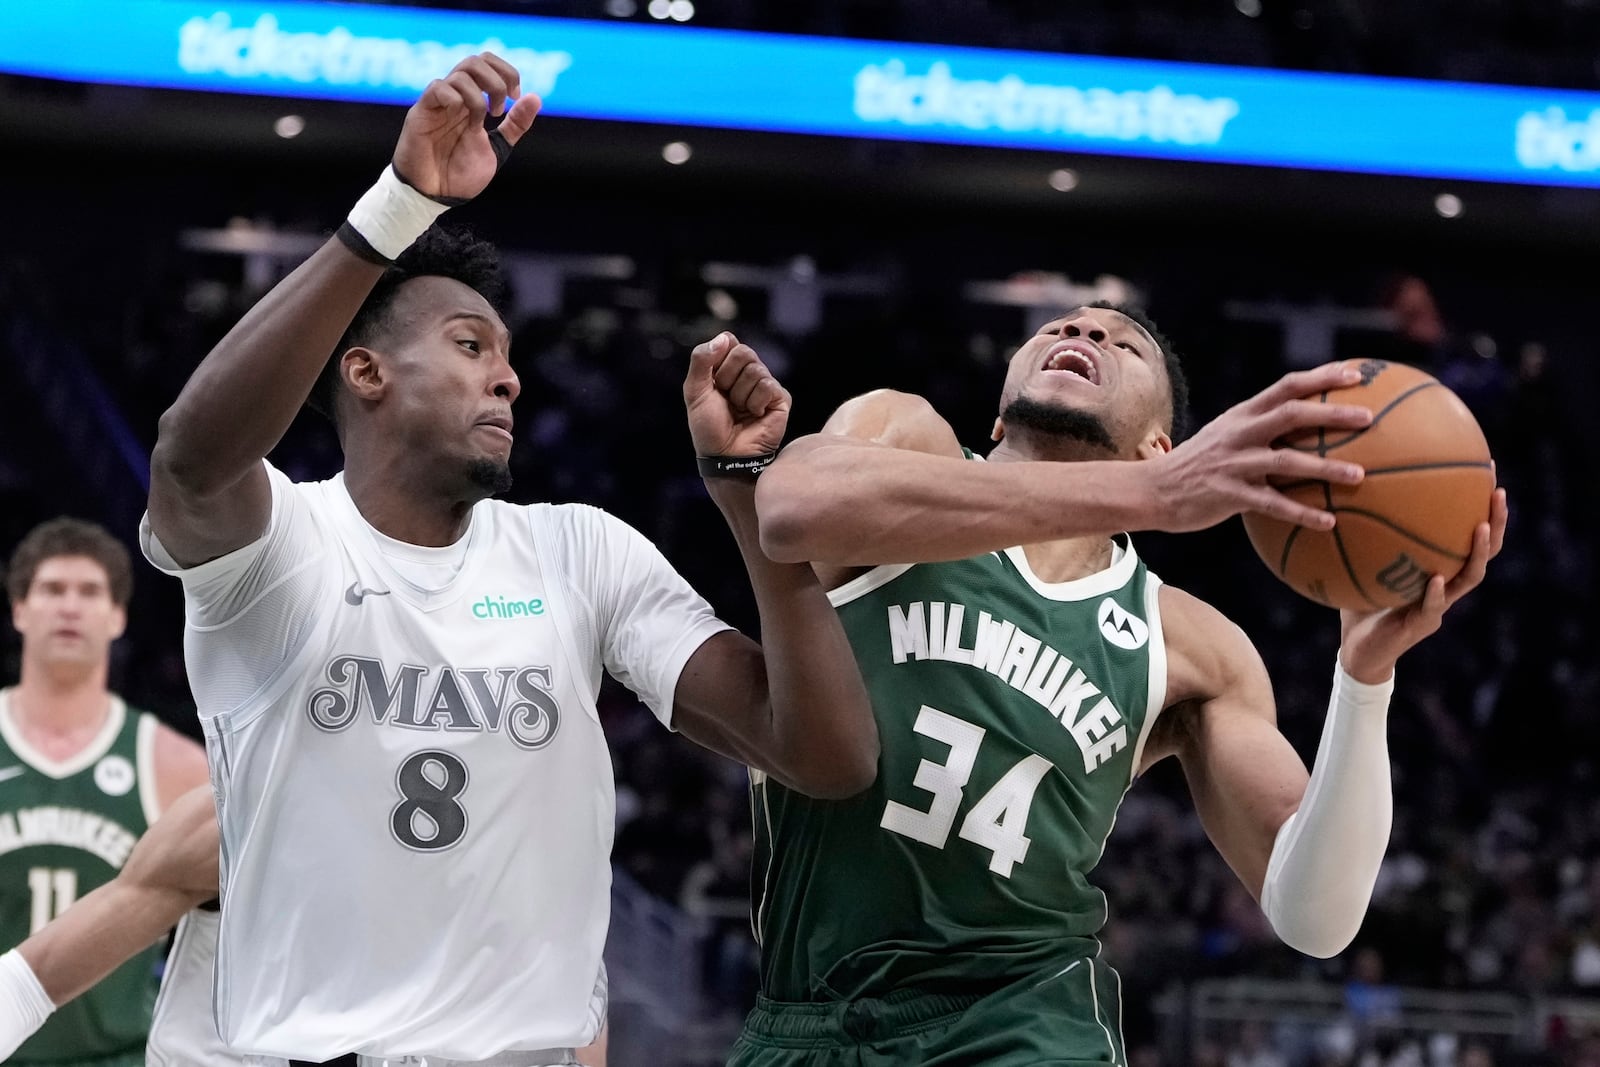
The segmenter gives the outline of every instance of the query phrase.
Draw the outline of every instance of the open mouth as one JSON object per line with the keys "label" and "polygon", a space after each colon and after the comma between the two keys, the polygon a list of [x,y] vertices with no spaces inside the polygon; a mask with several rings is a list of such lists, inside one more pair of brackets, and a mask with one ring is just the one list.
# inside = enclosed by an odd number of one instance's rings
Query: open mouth
{"label": "open mouth", "polygon": [[1094,357],[1075,342],[1067,342],[1051,347],[1042,366],[1043,371],[1074,374],[1095,385],[1100,385],[1098,365]]}

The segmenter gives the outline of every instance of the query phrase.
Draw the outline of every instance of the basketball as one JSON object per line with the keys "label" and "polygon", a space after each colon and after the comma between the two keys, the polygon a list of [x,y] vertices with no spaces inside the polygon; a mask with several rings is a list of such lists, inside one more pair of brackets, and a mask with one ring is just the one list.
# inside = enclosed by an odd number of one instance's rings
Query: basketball
{"label": "basketball", "polygon": [[1487,442],[1473,415],[1459,397],[1429,374],[1410,366],[1376,360],[1352,360],[1362,373],[1358,384],[1321,395],[1320,402],[1366,406],[1374,415],[1367,429],[1351,431],[1312,430],[1284,440],[1280,446],[1310,451],[1363,466],[1366,478],[1355,487],[1308,480],[1278,485],[1278,489],[1301,503],[1333,512],[1337,523],[1331,531],[1313,530],[1255,512],[1242,516],[1251,546],[1272,571],[1298,593],[1330,607],[1368,611],[1405,606],[1421,598],[1432,575],[1455,576],[1467,561],[1476,527],[1488,520],[1495,481]]}

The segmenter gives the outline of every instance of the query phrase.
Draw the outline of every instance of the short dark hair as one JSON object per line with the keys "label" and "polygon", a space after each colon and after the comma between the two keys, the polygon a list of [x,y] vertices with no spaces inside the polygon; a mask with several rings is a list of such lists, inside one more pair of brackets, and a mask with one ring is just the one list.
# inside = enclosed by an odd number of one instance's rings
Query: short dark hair
{"label": "short dark hair", "polygon": [[131,597],[133,581],[131,558],[127,548],[104,528],[94,523],[70,517],[58,517],[36,526],[26,534],[14,550],[8,565],[6,578],[8,595],[14,604],[26,599],[38,570],[48,560],[64,557],[87,557],[99,563],[106,572],[111,598],[118,607],[126,607]]}
{"label": "short dark hair", "polygon": [[311,407],[337,423],[336,402],[339,385],[339,364],[343,353],[352,347],[371,345],[392,326],[390,314],[400,285],[414,278],[437,275],[458,281],[477,291],[498,312],[503,312],[506,288],[496,247],[465,230],[434,226],[402,253],[382,275],[333,350],[307,401]]}
{"label": "short dark hair", "polygon": [[1174,443],[1181,441],[1187,433],[1189,417],[1189,390],[1186,375],[1179,357],[1172,344],[1143,309],[1135,305],[1102,300],[1083,305],[1085,307],[1113,310],[1134,322],[1147,332],[1160,349],[1169,381],[1171,406],[1172,410],[1170,436]]}

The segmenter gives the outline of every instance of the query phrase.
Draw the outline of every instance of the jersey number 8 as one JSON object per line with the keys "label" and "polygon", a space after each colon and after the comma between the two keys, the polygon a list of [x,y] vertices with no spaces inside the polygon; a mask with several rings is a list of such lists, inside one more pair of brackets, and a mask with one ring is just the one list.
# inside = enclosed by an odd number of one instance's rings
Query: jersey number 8
{"label": "jersey number 8", "polygon": [[467,812],[456,800],[467,788],[469,777],[466,765],[454,754],[437,750],[424,750],[411,755],[398,768],[395,785],[403,799],[391,812],[390,827],[395,838],[408,849],[431,852],[450,848],[464,836],[468,825]]}

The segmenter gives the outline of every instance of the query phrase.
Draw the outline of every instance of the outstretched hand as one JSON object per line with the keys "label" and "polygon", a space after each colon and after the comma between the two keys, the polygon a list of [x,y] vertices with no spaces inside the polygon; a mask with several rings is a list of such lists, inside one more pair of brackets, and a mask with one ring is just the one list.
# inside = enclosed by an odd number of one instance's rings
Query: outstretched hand
{"label": "outstretched hand", "polygon": [[519,72],[508,62],[489,52],[463,58],[446,77],[430,82],[415,105],[409,109],[393,159],[393,167],[403,180],[428,196],[447,202],[469,201],[485,189],[500,165],[486,124],[490,116],[503,117],[494,131],[513,147],[529,129],[542,105],[535,93],[522,94]]}
{"label": "outstretched hand", "polygon": [[783,441],[792,399],[751,347],[740,343],[732,333],[725,332],[693,349],[683,391],[691,435],[698,456],[755,456],[776,452]]}
{"label": "outstretched hand", "polygon": [[1309,370],[1290,373],[1260,393],[1230,408],[1155,463],[1158,514],[1151,528],[1180,533],[1209,527],[1243,511],[1256,511],[1312,529],[1327,530],[1335,523],[1331,512],[1304,505],[1279,490],[1274,483],[1318,480],[1338,484],[1357,484],[1365,474],[1358,465],[1291,448],[1275,447],[1282,439],[1309,430],[1360,430],[1371,423],[1371,411],[1358,405],[1322,403],[1319,396],[1359,382],[1359,372],[1348,364],[1333,363]]}
{"label": "outstretched hand", "polygon": [[1341,664],[1355,680],[1375,685],[1390,678],[1399,656],[1439,629],[1445,612],[1482,582],[1489,561],[1502,550],[1508,515],[1506,490],[1497,488],[1493,494],[1489,521],[1477,527],[1470,556],[1460,572],[1448,581],[1438,574],[1432,577],[1421,600],[1406,607],[1374,612],[1341,611]]}

